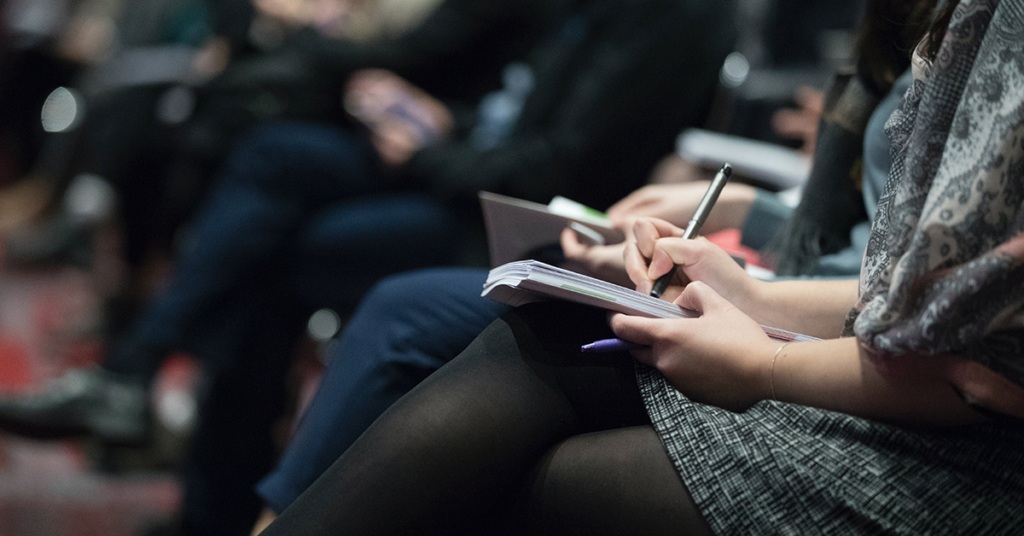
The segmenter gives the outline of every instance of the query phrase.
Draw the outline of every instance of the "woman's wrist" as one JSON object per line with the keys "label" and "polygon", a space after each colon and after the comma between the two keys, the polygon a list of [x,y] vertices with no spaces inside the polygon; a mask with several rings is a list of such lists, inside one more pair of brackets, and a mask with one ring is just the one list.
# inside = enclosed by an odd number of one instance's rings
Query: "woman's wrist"
{"label": "woman's wrist", "polygon": [[747,396],[747,407],[764,400],[776,400],[775,373],[775,365],[785,344],[774,340],[766,340],[764,344],[760,344],[755,347],[747,347],[744,352],[750,357],[747,381],[745,389]]}
{"label": "woman's wrist", "polygon": [[764,311],[770,311],[770,289],[767,282],[748,276],[738,280],[733,287],[739,290],[734,295],[726,298],[741,311],[761,324],[770,325],[764,321]]}
{"label": "woman's wrist", "polygon": [[780,357],[786,349],[788,345],[792,344],[792,341],[780,344],[779,346],[773,354],[769,367],[769,383],[771,399],[776,401],[779,400],[775,384],[776,365]]}

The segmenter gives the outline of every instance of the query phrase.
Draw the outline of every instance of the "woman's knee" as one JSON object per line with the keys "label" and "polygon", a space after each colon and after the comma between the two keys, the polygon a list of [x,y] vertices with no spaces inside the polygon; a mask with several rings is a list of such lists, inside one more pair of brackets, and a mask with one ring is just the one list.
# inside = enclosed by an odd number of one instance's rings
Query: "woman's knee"
{"label": "woman's knee", "polygon": [[648,425],[603,431],[570,437],[549,450],[528,477],[514,508],[517,522],[529,534],[711,534],[662,445],[654,429]]}

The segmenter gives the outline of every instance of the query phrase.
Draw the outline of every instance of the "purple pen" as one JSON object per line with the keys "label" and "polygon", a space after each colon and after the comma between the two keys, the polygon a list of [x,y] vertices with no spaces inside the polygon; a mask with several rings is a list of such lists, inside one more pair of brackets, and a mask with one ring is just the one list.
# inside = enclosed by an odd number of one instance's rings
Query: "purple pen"
{"label": "purple pen", "polygon": [[600,353],[629,350],[643,347],[644,346],[617,338],[611,338],[597,341],[581,346],[581,352]]}

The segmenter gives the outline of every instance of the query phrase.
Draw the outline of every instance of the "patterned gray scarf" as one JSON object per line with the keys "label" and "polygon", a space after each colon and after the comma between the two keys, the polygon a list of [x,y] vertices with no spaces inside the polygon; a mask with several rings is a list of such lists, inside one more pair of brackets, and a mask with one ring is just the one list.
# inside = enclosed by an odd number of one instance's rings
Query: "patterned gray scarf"
{"label": "patterned gray scarf", "polygon": [[1024,0],[965,0],[957,7],[935,60],[931,65],[916,54],[913,62],[914,82],[887,124],[894,164],[874,222],[861,273],[860,299],[847,321],[846,334],[853,334],[881,360],[904,354],[938,355],[950,352],[989,368],[1024,387]]}

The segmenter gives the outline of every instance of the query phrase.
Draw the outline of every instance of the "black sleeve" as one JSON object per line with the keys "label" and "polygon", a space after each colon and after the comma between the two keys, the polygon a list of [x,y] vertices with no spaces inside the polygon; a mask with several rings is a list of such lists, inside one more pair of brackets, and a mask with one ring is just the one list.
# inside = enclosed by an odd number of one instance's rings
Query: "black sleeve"
{"label": "black sleeve", "polygon": [[255,88],[289,88],[299,86],[318,96],[326,96],[334,102],[351,72],[366,68],[390,69],[443,101],[474,102],[487,92],[499,88],[501,68],[510,61],[520,59],[554,9],[551,4],[556,0],[446,0],[419,25],[400,37],[373,43],[359,43],[328,38],[313,29],[300,30],[289,36],[287,43],[274,52],[249,55],[234,62],[208,86],[223,91],[249,91]]}
{"label": "black sleeve", "polygon": [[324,38],[307,31],[297,42],[297,47],[315,71],[331,76],[333,83],[340,84],[354,70],[371,67],[392,70],[438,98],[445,99],[476,99],[485,91],[494,89],[502,67],[510,61],[521,58],[553,10],[549,1],[537,0],[445,0],[419,25],[400,37],[372,44],[361,44]]}
{"label": "black sleeve", "polygon": [[[717,82],[717,72],[735,37],[730,1],[640,0],[615,3],[621,8],[600,28],[591,52],[569,65],[568,72],[554,73],[538,69],[536,85],[511,142],[499,149],[479,151],[466,142],[454,142],[427,148],[413,156],[406,171],[414,180],[450,196],[474,195],[480,188],[543,202],[560,193],[603,208],[642,183],[651,166],[671,149],[674,138],[682,127],[701,122]],[[545,106],[544,99],[558,99],[557,105]]]}
{"label": "black sleeve", "polygon": [[254,9],[250,0],[209,0],[213,18],[213,30],[214,34],[225,38],[230,42],[232,50],[236,51],[244,47],[247,43],[249,30],[254,14]]}

